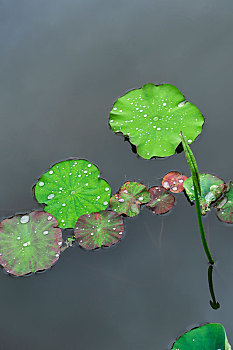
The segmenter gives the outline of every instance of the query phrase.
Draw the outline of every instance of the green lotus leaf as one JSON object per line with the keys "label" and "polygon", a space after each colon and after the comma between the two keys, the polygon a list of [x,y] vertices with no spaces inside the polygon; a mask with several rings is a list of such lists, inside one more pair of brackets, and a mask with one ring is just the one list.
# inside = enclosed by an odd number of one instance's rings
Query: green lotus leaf
{"label": "green lotus leaf", "polygon": [[119,214],[124,214],[128,216],[132,217],[138,214],[139,214],[141,204],[144,204],[149,202],[150,198],[150,196],[146,186],[136,182],[126,182],[120,189],[116,194],[111,197],[110,202],[111,209],[115,211]]}
{"label": "green lotus leaf", "polygon": [[[204,173],[200,175],[201,197],[199,194],[199,198],[201,209],[202,216],[203,215],[208,211],[210,210],[210,206],[212,202],[216,201],[222,194],[225,190],[226,186],[223,180],[214,175]],[[195,197],[192,177],[191,177],[186,180],[185,180],[183,184],[185,191],[189,198],[191,202],[195,202]]]}
{"label": "green lotus leaf", "polygon": [[130,142],[137,147],[137,154],[145,159],[149,159],[155,156],[162,157],[170,156],[174,154],[178,145],[181,143],[180,131],[182,131],[184,136],[188,139],[188,143],[192,143],[201,132],[204,119],[198,108],[189,102],[186,102],[183,94],[174,86],[169,84],[155,85],[150,83],[145,85],[141,88],[130,91],[116,101],[110,113],[109,123],[112,130],[116,133],[121,133],[129,138]]}
{"label": "green lotus leaf", "polygon": [[71,159],[57,163],[51,167],[49,171],[42,175],[35,187],[35,196],[38,202],[46,204],[44,210],[52,214],[57,220],[60,228],[73,228],[78,218],[82,215],[103,210],[106,209],[109,204],[111,189],[108,183],[104,180],[99,178],[100,174],[98,168],[93,164],[86,160],[76,159]]}
{"label": "green lotus leaf", "polygon": [[160,186],[154,186],[149,189],[150,197],[150,202],[145,206],[147,206],[152,210],[154,214],[163,214],[171,210],[174,204],[175,200],[174,196],[165,189],[164,187]]}
{"label": "green lotus leaf", "polygon": [[220,220],[226,223],[233,223],[233,182],[230,182],[228,190],[223,198],[217,206],[218,212],[217,210],[217,215]]}
{"label": "green lotus leaf", "polygon": [[172,348],[172,350],[231,350],[231,347],[227,339],[226,334],[224,327],[220,324],[216,324],[212,323],[213,324],[207,324],[203,326],[194,329],[186,333],[179,338],[175,343]]}
{"label": "green lotus leaf", "polygon": [[62,244],[62,233],[61,229],[57,228],[57,221],[51,214],[41,211],[34,211],[24,215],[17,215],[11,218],[3,220],[0,225],[0,263],[8,273],[19,276],[38,271],[50,268],[58,259],[60,255],[60,248]]}
{"label": "green lotus leaf", "polygon": [[86,249],[90,250],[102,247],[104,246],[107,247],[117,243],[122,237],[124,230],[124,225],[122,217],[115,212],[109,210],[105,210],[100,212],[83,215],[79,218],[75,226],[74,233],[76,239],[79,245]]}

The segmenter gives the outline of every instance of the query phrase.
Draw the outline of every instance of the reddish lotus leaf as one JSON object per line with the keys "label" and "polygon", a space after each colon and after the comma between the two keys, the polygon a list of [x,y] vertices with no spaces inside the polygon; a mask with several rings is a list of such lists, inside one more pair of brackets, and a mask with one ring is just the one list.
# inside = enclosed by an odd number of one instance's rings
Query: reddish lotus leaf
{"label": "reddish lotus leaf", "polygon": [[150,201],[146,206],[150,207],[154,214],[163,214],[171,210],[174,204],[175,200],[174,196],[165,189],[164,187],[160,186],[154,186],[156,187],[152,187],[149,189],[150,197]]}
{"label": "reddish lotus leaf", "polygon": [[183,183],[187,178],[186,176],[179,173],[180,172],[173,171],[168,173],[164,176],[164,177],[162,181],[162,186],[168,190],[169,190],[174,193],[178,193],[183,191],[184,190]]}
{"label": "reddish lotus leaf", "polygon": [[19,276],[38,271],[50,268],[58,259],[60,255],[60,248],[62,244],[62,233],[61,229],[57,228],[58,223],[54,217],[48,213],[41,211],[34,211],[24,215],[17,215],[11,218],[3,220],[0,225],[0,263],[8,273]]}
{"label": "reddish lotus leaf", "polygon": [[126,215],[131,217],[135,216],[140,213],[140,208],[141,204],[144,204],[149,202],[150,198],[150,196],[146,186],[136,182],[126,182],[120,189],[116,194],[111,197],[110,202],[111,209],[115,211],[119,214],[126,214]]}
{"label": "reddish lotus leaf", "polygon": [[118,242],[121,238],[123,234],[124,230],[124,225],[122,217],[115,212],[108,210],[104,210],[99,212],[83,215],[79,218],[75,226],[74,233],[76,239],[79,245],[85,248],[90,250],[106,246],[108,247]]}

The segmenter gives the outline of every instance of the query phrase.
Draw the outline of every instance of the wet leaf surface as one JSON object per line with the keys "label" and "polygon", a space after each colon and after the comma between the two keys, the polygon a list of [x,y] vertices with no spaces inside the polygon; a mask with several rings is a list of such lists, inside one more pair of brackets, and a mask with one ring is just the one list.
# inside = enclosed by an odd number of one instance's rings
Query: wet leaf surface
{"label": "wet leaf surface", "polygon": [[149,159],[155,156],[162,157],[166,157],[174,154],[178,145],[182,142],[179,134],[181,130],[187,139],[188,143],[192,143],[201,132],[204,119],[198,108],[189,102],[185,102],[185,98],[181,92],[175,86],[168,84],[157,85],[151,84],[145,84],[142,88],[129,91],[115,102],[110,115],[109,123],[113,131],[117,133],[121,133],[129,138],[130,142],[137,147],[137,154],[145,159]]}
{"label": "wet leaf surface", "polygon": [[166,174],[163,179],[162,182],[163,187],[170,191],[174,193],[179,193],[183,191],[184,189],[183,185],[184,181],[188,178],[186,176],[179,173],[180,172],[173,171]]}
{"label": "wet leaf surface", "polygon": [[172,350],[231,350],[231,347],[227,340],[226,333],[224,327],[220,324],[207,324],[203,326],[194,329],[186,333],[179,338],[175,343],[172,348]]}
{"label": "wet leaf surface", "polygon": [[224,197],[217,206],[218,211],[217,212],[217,217],[223,222],[232,224],[233,222],[233,182],[230,182],[228,191],[226,193]]}
{"label": "wet leaf surface", "polygon": [[50,168],[51,169],[41,176],[35,187],[35,196],[38,202],[46,204],[45,210],[53,215],[57,220],[60,228],[73,228],[78,218],[82,215],[103,210],[108,207],[111,193],[111,189],[108,183],[104,180],[99,178],[100,174],[98,168],[93,164],[86,160],[76,159],[70,159],[56,164]]}
{"label": "wet leaf surface", "polygon": [[155,214],[163,214],[171,210],[174,204],[175,200],[174,196],[170,193],[163,187],[161,186],[154,186],[156,187],[152,187],[149,189],[150,197],[150,201],[147,205],[153,212]]}
{"label": "wet leaf surface", "polygon": [[111,209],[115,211],[119,214],[124,214],[128,216],[132,217],[138,214],[139,214],[141,204],[144,204],[149,202],[150,198],[150,196],[146,186],[136,182],[126,182],[120,189],[116,194],[111,197],[110,202]]}
{"label": "wet leaf surface", "polygon": [[[214,175],[203,173],[205,174],[200,174],[201,196],[199,195],[201,210],[202,215],[204,215],[208,210],[209,212],[210,208],[211,203],[217,200],[225,190],[226,186],[223,180]],[[186,193],[188,196],[191,202],[195,201],[195,197],[193,184],[192,177],[191,177],[186,180],[185,181],[183,185]]]}
{"label": "wet leaf surface", "polygon": [[61,229],[57,228],[57,221],[51,214],[41,211],[34,211],[24,215],[17,215],[11,218],[3,220],[0,225],[0,263],[8,273],[19,276],[38,271],[50,268],[58,259],[60,254],[60,248],[62,244],[62,233]]}
{"label": "wet leaf surface", "polygon": [[106,210],[95,213],[93,213],[81,216],[76,223],[74,231],[75,237],[79,245],[86,249],[92,250],[93,249],[99,248],[104,246],[107,247],[117,243],[122,237],[124,232],[124,227],[123,218],[116,213],[110,210]]}

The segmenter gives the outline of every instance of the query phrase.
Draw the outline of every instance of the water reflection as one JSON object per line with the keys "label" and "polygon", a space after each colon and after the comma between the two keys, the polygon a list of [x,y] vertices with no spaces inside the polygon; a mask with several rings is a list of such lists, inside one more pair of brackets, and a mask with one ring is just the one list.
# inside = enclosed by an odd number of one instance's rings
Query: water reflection
{"label": "water reflection", "polygon": [[216,310],[220,308],[220,303],[216,301],[214,290],[213,283],[213,265],[210,265],[208,268],[208,279],[209,289],[212,300],[210,300],[210,304],[213,309]]}

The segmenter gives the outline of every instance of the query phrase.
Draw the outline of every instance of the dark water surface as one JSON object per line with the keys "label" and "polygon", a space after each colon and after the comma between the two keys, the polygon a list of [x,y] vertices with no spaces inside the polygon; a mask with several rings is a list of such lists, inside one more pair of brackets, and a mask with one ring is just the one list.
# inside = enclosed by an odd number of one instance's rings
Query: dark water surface
{"label": "dark water surface", "polygon": [[[198,106],[206,118],[204,131],[192,148],[198,160],[200,171],[213,173],[226,180],[233,179],[232,163],[233,35],[233,0],[163,0],[125,1],[39,0],[0,0],[0,157],[1,161],[0,186],[0,217],[41,207],[31,197],[31,187],[38,177],[53,163],[71,156],[85,158],[98,165],[103,176],[115,192],[125,180],[138,180],[149,186],[159,184],[162,176],[172,169],[189,174],[183,152],[167,159],[142,160],[133,153],[129,144],[108,129],[108,114],[114,100],[128,89],[138,87],[147,82],[168,82],[177,86],[191,102]],[[126,220],[126,234],[121,243],[112,248],[89,253],[76,247],[66,251],[52,270],[42,274],[23,278],[12,278],[0,271],[0,350],[62,350],[167,350],[178,335],[190,328],[204,322],[222,322],[233,345],[233,227],[221,224],[212,211],[204,220],[210,246],[218,265],[214,273],[215,294],[222,307],[218,311],[211,310],[207,278],[207,263],[201,244],[195,216],[195,208],[188,203],[183,195],[178,195],[174,210],[168,215],[157,217],[145,209],[135,218]]]}

